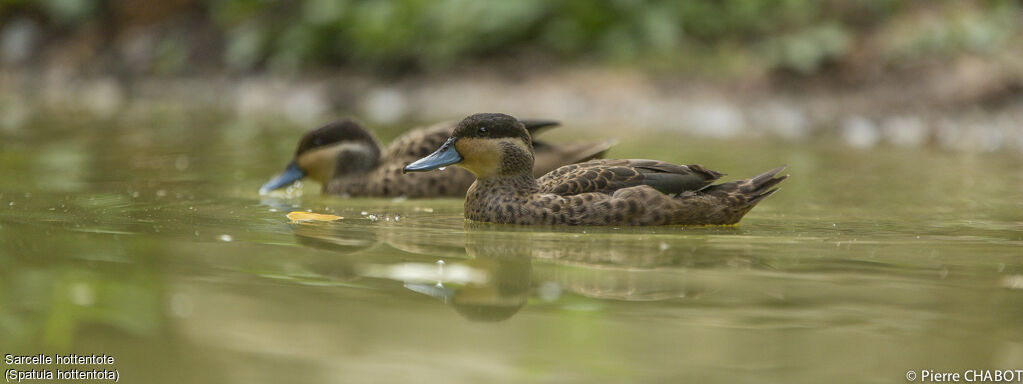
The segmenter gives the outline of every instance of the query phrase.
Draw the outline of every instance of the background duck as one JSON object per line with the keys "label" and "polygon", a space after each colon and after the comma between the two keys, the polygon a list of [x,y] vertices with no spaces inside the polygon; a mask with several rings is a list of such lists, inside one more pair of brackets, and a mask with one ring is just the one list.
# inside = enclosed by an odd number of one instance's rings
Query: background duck
{"label": "background duck", "polygon": [[[376,137],[355,120],[347,119],[333,122],[308,132],[300,140],[294,157],[282,173],[260,187],[260,195],[285,187],[303,178],[308,177],[322,184],[324,193],[344,196],[387,197],[403,196],[413,198],[463,196],[474,180],[474,176],[466,170],[455,168],[403,177],[402,168],[405,164],[428,155],[452,135],[456,122],[450,121],[412,130],[396,138],[390,145],[382,149]],[[541,175],[563,165],[598,158],[611,146],[613,142],[549,144],[535,141],[535,174]],[[534,134],[560,123],[547,120],[525,120],[521,122],[523,128]]]}
{"label": "background duck", "polygon": [[760,201],[777,190],[772,188],[788,176],[775,177],[784,167],[776,168],[750,179],[710,185],[724,175],[697,165],[677,165],[655,160],[597,160],[561,167],[536,179],[531,171],[534,162],[531,135],[521,122],[505,114],[488,113],[469,116],[458,124],[452,136],[434,153],[405,167],[404,171],[426,171],[455,164],[472,172],[477,178],[466,195],[465,218],[477,221],[516,224],[623,225],[664,225],[668,224],[711,225],[735,224]]}

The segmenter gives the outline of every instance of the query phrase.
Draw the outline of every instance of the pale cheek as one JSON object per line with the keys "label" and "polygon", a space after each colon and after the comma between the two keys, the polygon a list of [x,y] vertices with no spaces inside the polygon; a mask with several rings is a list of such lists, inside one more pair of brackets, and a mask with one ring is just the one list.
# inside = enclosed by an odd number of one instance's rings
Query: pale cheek
{"label": "pale cheek", "polygon": [[498,140],[486,140],[472,139],[456,143],[456,149],[462,156],[464,160],[459,165],[468,170],[478,177],[486,177],[498,174],[501,167],[501,142]]}
{"label": "pale cheek", "polygon": [[312,151],[299,157],[298,162],[299,167],[305,171],[308,177],[321,183],[325,183],[333,175],[336,162],[336,158],[339,148],[337,147],[332,147]]}
{"label": "pale cheek", "polygon": [[472,159],[474,160],[464,161],[458,165],[468,170],[472,173],[478,177],[485,177],[493,174],[496,172],[493,166],[490,165],[485,162],[480,161],[480,159]]}
{"label": "pale cheek", "polygon": [[304,170],[309,178],[322,183],[327,177],[328,171],[325,166],[316,162],[310,161],[306,161],[304,162],[300,161],[299,164],[300,168]]}

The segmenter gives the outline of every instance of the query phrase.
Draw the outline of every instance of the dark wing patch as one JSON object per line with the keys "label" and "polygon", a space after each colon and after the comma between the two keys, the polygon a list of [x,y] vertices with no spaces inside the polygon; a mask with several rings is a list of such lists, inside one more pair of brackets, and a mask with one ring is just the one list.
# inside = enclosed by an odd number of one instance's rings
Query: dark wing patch
{"label": "dark wing patch", "polygon": [[592,192],[611,194],[620,189],[643,185],[648,185],[665,194],[674,194],[702,189],[723,175],[698,165],[694,166],[677,165],[659,161],[638,159],[606,159],[565,166],[557,169],[537,180],[542,192],[558,194],[564,196]]}

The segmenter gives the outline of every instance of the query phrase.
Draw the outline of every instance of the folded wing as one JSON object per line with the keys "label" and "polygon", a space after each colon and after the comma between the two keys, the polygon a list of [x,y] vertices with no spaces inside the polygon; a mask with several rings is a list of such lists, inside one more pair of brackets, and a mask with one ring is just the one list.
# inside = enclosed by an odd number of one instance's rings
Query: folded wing
{"label": "folded wing", "polygon": [[706,187],[724,175],[698,165],[677,165],[661,161],[640,159],[608,159],[604,160],[595,160],[561,167],[537,179],[541,192],[565,196],[591,192],[611,194],[620,189],[643,185],[650,186],[665,194],[677,194],[688,191],[695,191]]}

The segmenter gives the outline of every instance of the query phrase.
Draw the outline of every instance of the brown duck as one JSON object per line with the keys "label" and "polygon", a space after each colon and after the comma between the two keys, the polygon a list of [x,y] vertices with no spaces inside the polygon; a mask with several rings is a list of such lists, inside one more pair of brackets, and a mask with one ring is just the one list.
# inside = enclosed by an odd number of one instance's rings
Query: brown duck
{"label": "brown duck", "polygon": [[475,114],[459,122],[453,134],[434,153],[405,167],[408,172],[426,171],[455,164],[472,172],[477,178],[467,192],[465,204],[465,218],[476,221],[515,224],[620,225],[720,225],[735,224],[760,201],[777,190],[772,188],[788,176],[775,177],[784,167],[775,168],[753,178],[712,185],[722,174],[697,165],[677,165],[655,160],[597,160],[561,167],[536,179],[531,172],[535,157],[531,144],[531,135],[524,125],[513,117],[502,114]]}
{"label": "brown duck", "polygon": [[[294,157],[285,170],[260,188],[260,195],[285,187],[307,176],[323,185],[323,193],[356,197],[462,197],[474,180],[474,176],[467,171],[455,167],[437,172],[402,177],[402,166],[429,154],[451,136],[457,122],[444,122],[410,131],[397,138],[388,146],[382,149],[376,137],[356,121],[351,119],[337,121],[306,133],[300,140]],[[535,173],[541,175],[563,165],[598,158],[611,146],[611,142],[552,144],[534,142],[535,158]],[[557,125],[555,121],[537,120],[524,120],[520,124],[532,134]]]}

